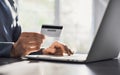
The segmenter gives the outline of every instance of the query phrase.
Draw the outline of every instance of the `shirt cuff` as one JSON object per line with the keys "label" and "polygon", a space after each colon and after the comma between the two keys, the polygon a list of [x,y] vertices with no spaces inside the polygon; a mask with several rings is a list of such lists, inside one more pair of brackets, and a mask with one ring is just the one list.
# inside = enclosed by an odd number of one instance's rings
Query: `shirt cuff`
{"label": "shirt cuff", "polygon": [[11,50],[13,47],[14,42],[0,42],[0,57],[10,57]]}

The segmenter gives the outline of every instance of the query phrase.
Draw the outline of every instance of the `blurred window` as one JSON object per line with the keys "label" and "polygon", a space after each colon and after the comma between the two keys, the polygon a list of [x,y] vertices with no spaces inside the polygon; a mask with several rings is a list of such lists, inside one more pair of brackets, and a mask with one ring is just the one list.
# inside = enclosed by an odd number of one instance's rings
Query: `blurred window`
{"label": "blurred window", "polygon": [[92,0],[19,0],[19,13],[20,23],[22,26],[23,31],[29,31],[40,32],[41,25],[44,24],[59,25],[63,25],[64,28],[63,29],[60,39],[60,41],[64,43],[70,47],[71,49],[75,51],[78,50],[83,53],[86,53],[89,48],[91,44],[91,40],[93,31],[92,18]]}

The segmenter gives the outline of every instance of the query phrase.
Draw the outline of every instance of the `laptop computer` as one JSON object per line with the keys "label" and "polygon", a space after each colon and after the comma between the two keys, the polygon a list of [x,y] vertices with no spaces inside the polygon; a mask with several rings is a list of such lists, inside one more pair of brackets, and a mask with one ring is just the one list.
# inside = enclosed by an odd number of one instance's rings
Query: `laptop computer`
{"label": "laptop computer", "polygon": [[64,56],[60,57],[45,55],[30,55],[24,56],[29,59],[40,60],[54,61],[69,62],[85,63],[90,62],[98,61],[103,60],[112,59],[117,57],[119,53],[119,48],[118,48],[120,37],[120,8],[119,10],[120,6],[120,0],[110,0],[110,1],[107,8],[103,18],[96,35],[89,51],[89,53],[84,55],[85,54],[74,54],[70,56]]}

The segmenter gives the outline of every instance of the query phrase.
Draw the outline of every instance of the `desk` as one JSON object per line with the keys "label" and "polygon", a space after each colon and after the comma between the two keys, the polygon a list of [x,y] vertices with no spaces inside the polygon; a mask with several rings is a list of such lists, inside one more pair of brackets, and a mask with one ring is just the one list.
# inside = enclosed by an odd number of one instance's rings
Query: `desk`
{"label": "desk", "polygon": [[0,58],[0,75],[120,75],[120,60],[117,60],[117,59],[105,61],[93,63],[85,64],[76,64],[60,63],[51,62],[39,61],[32,61],[24,60],[9,58]]}

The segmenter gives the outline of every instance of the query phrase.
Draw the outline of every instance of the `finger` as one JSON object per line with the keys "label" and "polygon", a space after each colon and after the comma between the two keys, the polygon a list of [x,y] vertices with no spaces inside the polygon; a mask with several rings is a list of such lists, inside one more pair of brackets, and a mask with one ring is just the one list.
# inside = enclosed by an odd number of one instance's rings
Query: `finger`
{"label": "finger", "polygon": [[64,45],[56,41],[57,42],[55,42],[49,47],[52,48],[56,48],[54,47],[60,48],[61,48],[61,49],[64,53],[65,50]]}
{"label": "finger", "polygon": [[60,49],[62,48],[57,48],[56,46],[55,50],[56,50],[54,54],[56,56],[63,56],[63,50]]}
{"label": "finger", "polygon": [[22,38],[18,40],[24,44],[31,43],[40,43],[40,45],[43,41],[43,40],[31,37],[32,38]]}
{"label": "finger", "polygon": [[43,50],[43,54],[48,55],[52,55],[57,51],[53,48],[46,48],[48,49]]}
{"label": "finger", "polygon": [[72,53],[71,49],[69,49],[70,54],[73,54],[73,51]]}
{"label": "finger", "polygon": [[40,46],[34,45],[26,45],[25,49],[28,50],[36,50],[40,48]]}
{"label": "finger", "polygon": [[31,46],[33,47],[28,47],[24,48],[23,55],[27,55],[33,52],[39,51],[40,49],[40,48],[36,46]]}
{"label": "finger", "polygon": [[74,53],[66,46],[65,47],[64,45],[65,51],[69,56]]}
{"label": "finger", "polygon": [[31,47],[26,47],[25,52],[25,53],[29,54],[28,53],[39,51],[40,47],[36,46],[29,46]]}
{"label": "finger", "polygon": [[25,44],[30,44],[33,45],[31,44],[35,45],[33,44],[37,45],[41,45],[42,43],[42,41],[29,41]]}
{"label": "finger", "polygon": [[44,39],[45,38],[43,34],[37,33],[31,33],[30,37],[35,37],[39,39]]}
{"label": "finger", "polygon": [[41,45],[41,43],[37,42],[28,42],[26,43],[22,43],[22,44],[25,48],[29,48],[32,47],[30,48],[35,47],[40,47]]}
{"label": "finger", "polygon": [[27,40],[31,41],[30,40],[40,41],[44,40],[38,37],[22,37],[20,38],[26,41]]}
{"label": "finger", "polygon": [[[36,50],[40,49],[41,44],[39,43],[25,43],[27,44],[24,43],[20,45],[23,47],[21,48],[24,48],[26,50]],[[19,44],[20,44],[20,43],[19,42]]]}
{"label": "finger", "polygon": [[[25,37],[20,36],[20,38],[18,40],[23,43],[28,43],[29,42],[36,41],[42,43],[43,41],[44,35],[41,34],[41,36],[37,35],[35,35],[39,33],[34,33],[34,34],[26,32],[25,32],[20,35],[27,36]],[[32,35],[27,35],[30,34]]]}
{"label": "finger", "polygon": [[65,53],[70,56],[72,54],[73,54],[70,49],[66,46],[58,42],[54,42],[51,46],[51,48],[55,48],[57,51],[58,47],[61,51],[62,49],[62,54]]}
{"label": "finger", "polygon": [[37,37],[41,39],[44,39],[45,38],[43,34],[32,32],[23,32],[22,34],[21,32],[21,37]]}
{"label": "finger", "polygon": [[26,44],[25,46],[30,48],[31,46],[31,48],[34,47],[39,47],[39,49],[41,45],[37,43],[33,43],[31,44]]}

